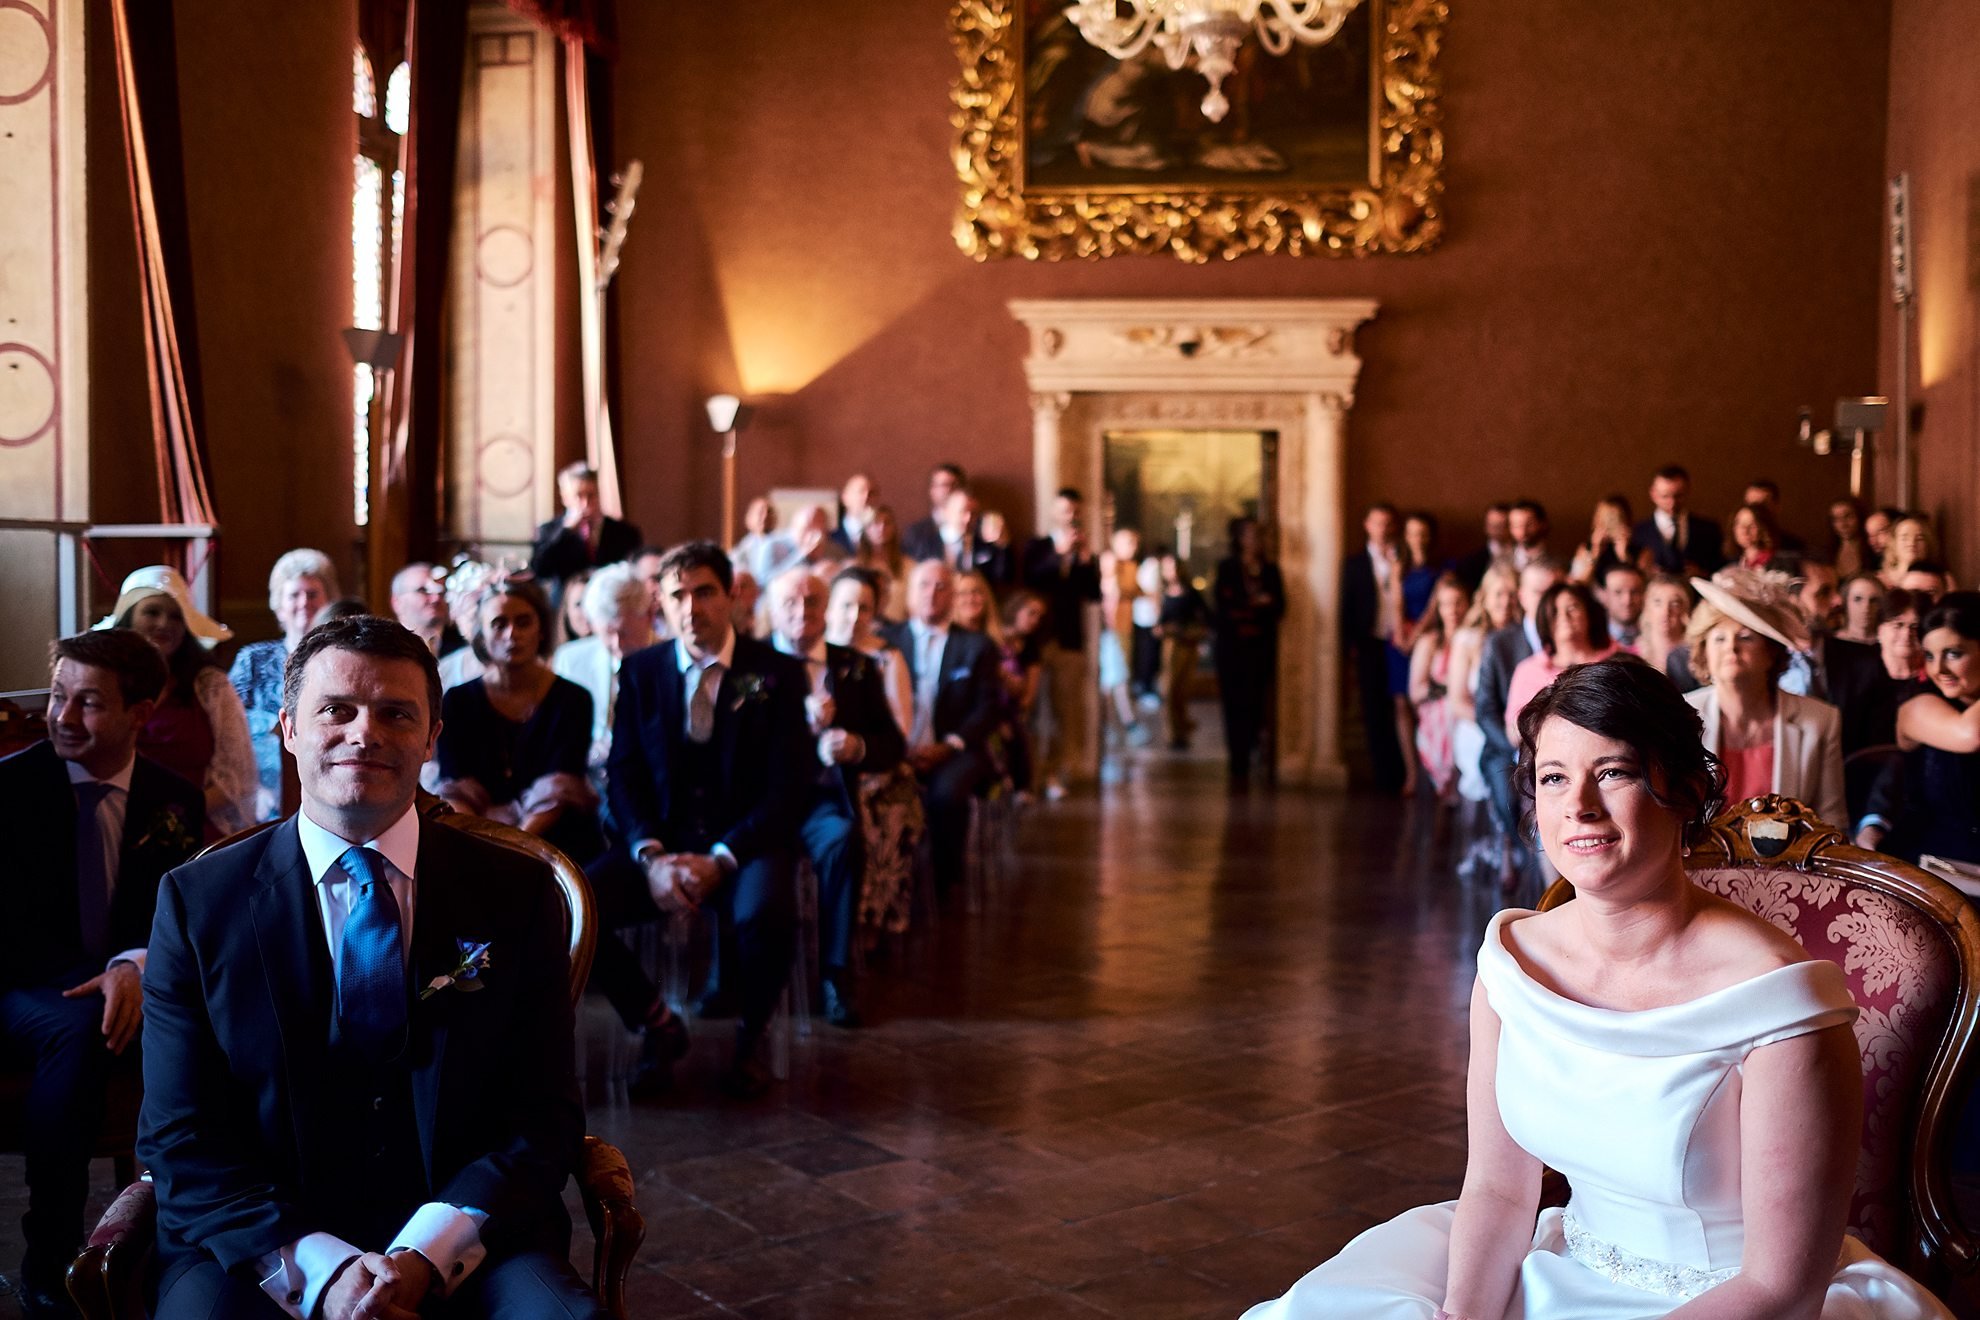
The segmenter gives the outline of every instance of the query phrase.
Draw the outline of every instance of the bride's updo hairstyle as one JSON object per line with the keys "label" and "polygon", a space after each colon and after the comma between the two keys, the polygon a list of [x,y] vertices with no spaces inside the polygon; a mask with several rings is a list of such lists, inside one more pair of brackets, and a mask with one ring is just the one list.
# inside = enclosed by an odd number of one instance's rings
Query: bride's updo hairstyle
{"label": "bride's updo hairstyle", "polygon": [[1557,718],[1601,736],[1628,744],[1641,760],[1652,799],[1684,820],[1684,839],[1691,844],[1723,806],[1726,776],[1719,759],[1703,746],[1701,717],[1664,673],[1625,653],[1600,662],[1572,666],[1524,707],[1518,719],[1520,744],[1514,784],[1524,801],[1527,824],[1533,823],[1536,783],[1535,762],[1539,732],[1550,718]]}

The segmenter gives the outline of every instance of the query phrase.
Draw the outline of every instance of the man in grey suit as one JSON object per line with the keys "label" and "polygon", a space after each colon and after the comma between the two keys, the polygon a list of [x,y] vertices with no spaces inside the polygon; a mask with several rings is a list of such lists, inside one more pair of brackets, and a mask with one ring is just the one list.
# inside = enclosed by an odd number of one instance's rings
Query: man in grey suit
{"label": "man in grey suit", "polygon": [[1512,878],[1511,849],[1504,845],[1516,838],[1518,819],[1512,784],[1512,770],[1517,751],[1506,727],[1506,706],[1512,672],[1519,663],[1541,649],[1538,631],[1538,614],[1541,600],[1550,588],[1565,578],[1559,563],[1543,557],[1529,561],[1520,573],[1518,591],[1523,620],[1493,632],[1484,642],[1476,701],[1477,719],[1486,743],[1479,762],[1490,792],[1493,820],[1500,837],[1500,870],[1502,885]]}

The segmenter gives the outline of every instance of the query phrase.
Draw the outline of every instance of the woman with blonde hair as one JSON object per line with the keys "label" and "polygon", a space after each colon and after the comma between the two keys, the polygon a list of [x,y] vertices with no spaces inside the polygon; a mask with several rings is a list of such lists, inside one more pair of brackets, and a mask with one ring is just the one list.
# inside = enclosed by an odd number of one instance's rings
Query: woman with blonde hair
{"label": "woman with blonde hair", "polygon": [[281,739],[277,723],[287,657],[309,630],[317,613],[341,595],[335,566],[325,553],[311,548],[295,548],[278,557],[268,577],[269,607],[283,631],[282,638],[248,643],[237,652],[228,676],[245,710],[259,784],[253,819],[270,820],[281,814]]}
{"label": "woman with blonde hair", "polygon": [[1902,587],[1904,576],[1914,562],[1939,560],[1938,547],[1929,520],[1920,515],[1910,514],[1896,521],[1891,527],[1880,567],[1880,575],[1886,588]]}

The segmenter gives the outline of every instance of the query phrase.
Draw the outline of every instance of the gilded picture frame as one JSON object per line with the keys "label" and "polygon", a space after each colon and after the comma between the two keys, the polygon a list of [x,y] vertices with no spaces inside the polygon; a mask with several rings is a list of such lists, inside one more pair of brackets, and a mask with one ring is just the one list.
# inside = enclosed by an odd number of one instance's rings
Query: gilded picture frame
{"label": "gilded picture frame", "polygon": [[1122,182],[1122,171],[1093,167],[1090,185],[1064,167],[1041,168],[1027,90],[1047,83],[1034,73],[1025,15],[1059,7],[1036,0],[958,0],[951,12],[951,36],[961,64],[953,95],[961,205],[954,232],[958,245],[977,261],[1009,257],[1051,261],[1165,252],[1194,264],[1257,252],[1356,257],[1429,251],[1442,238],[1443,150],[1440,53],[1449,0],[1365,0],[1364,40],[1370,57],[1367,170],[1324,181],[1289,167],[1249,178],[1205,178],[1140,162],[1147,182]]}

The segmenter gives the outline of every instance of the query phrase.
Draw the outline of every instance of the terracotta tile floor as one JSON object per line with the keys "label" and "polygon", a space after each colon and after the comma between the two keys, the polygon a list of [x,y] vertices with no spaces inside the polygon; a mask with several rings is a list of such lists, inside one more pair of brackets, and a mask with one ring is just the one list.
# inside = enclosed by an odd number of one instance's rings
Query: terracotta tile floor
{"label": "terracotta tile floor", "polygon": [[722,1102],[712,1088],[728,1039],[721,1024],[703,1025],[669,1102],[633,1108],[614,1100],[610,1074],[626,1062],[621,1037],[596,1005],[585,1019],[591,1129],[626,1149],[650,1227],[629,1292],[638,1317],[1228,1317],[1279,1291],[1365,1226],[1412,1203],[1455,1195],[1463,1167],[1463,1018],[1479,932],[1499,898],[1456,885],[1427,816],[1378,799],[1284,794],[1231,800],[1202,768],[1157,762],[1103,794],[1032,810],[1017,830],[1014,863],[972,914],[961,900],[871,972],[864,1001],[874,1025],[852,1034],[823,1026],[793,1045],[791,1079],[755,1106]]}

